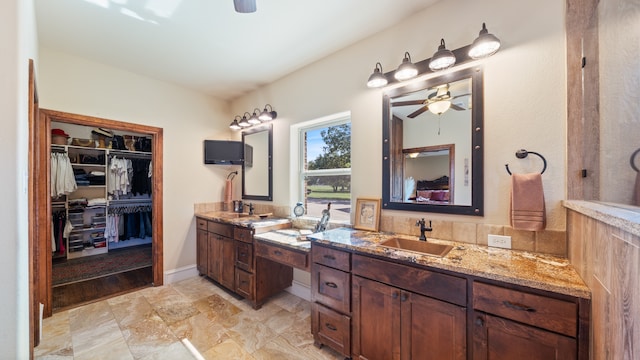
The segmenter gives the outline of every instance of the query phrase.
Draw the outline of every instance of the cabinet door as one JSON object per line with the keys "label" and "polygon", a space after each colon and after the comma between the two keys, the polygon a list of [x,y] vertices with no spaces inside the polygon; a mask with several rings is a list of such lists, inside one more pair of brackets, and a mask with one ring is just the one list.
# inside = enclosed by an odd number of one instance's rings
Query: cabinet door
{"label": "cabinet door", "polygon": [[235,250],[234,243],[233,239],[226,237],[220,237],[220,254],[218,255],[220,258],[220,277],[219,282],[224,286],[229,289],[234,290],[235,272]]}
{"label": "cabinet door", "polygon": [[467,358],[466,345],[466,308],[413,293],[402,291],[400,295],[401,303],[401,359],[461,360]]}
{"label": "cabinet door", "polygon": [[208,275],[208,234],[206,230],[198,229],[197,232],[197,268],[200,275]]}
{"label": "cabinet door", "polygon": [[381,360],[400,359],[400,290],[390,286],[353,275],[352,281],[353,321],[353,337],[352,341],[353,353],[353,359]]}
{"label": "cabinet door", "polygon": [[475,311],[473,328],[474,338],[473,360],[523,359],[532,360],[568,360],[577,358],[577,344],[575,339],[554,333]]}
{"label": "cabinet door", "polygon": [[208,270],[207,275],[212,279],[216,281],[220,282],[220,273],[221,264],[220,260],[222,252],[222,238],[220,235],[212,233],[208,233],[208,261],[207,259],[208,266]]}

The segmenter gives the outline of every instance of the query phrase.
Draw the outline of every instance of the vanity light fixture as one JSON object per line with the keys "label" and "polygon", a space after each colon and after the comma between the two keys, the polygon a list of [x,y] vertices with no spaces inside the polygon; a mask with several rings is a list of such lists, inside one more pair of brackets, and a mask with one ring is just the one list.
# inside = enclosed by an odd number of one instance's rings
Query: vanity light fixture
{"label": "vanity light fixture", "polygon": [[411,58],[409,53],[405,51],[405,54],[401,64],[399,66],[395,72],[394,77],[398,80],[403,81],[414,77],[418,74],[418,70],[416,66],[411,62]]}
{"label": "vanity light fixture", "polygon": [[444,39],[441,39],[441,42],[436,52],[432,57],[429,63],[429,68],[433,71],[437,71],[446,69],[452,67],[456,62],[456,58],[452,51],[446,49],[445,43]]}
{"label": "vanity light fixture", "polygon": [[[262,121],[270,121],[276,118],[277,116],[277,112],[273,110],[272,106],[270,104],[266,104],[262,113],[260,114],[258,118]],[[270,110],[267,109],[268,106]]]}
{"label": "vanity light fixture", "polygon": [[377,62],[374,71],[370,76],[368,80],[367,85],[369,88],[377,88],[382,87],[388,84],[388,81],[386,77],[382,72],[382,66],[380,62]]}
{"label": "vanity light fixture", "polygon": [[[250,127],[251,125],[248,121],[247,117],[243,114],[242,118],[239,123],[240,126],[244,128],[246,127]],[[249,114],[250,115],[248,112],[245,112],[245,114]]]}
{"label": "vanity light fixture", "polygon": [[474,40],[472,44],[468,54],[471,58],[475,59],[479,59],[487,57],[492,55],[496,53],[499,49],[501,45],[500,41],[495,35],[488,33],[485,22],[484,24],[483,22],[481,31],[479,32],[479,36]]}
{"label": "vanity light fixture", "polygon": [[232,130],[237,130],[241,129],[241,127],[238,122],[237,119],[238,118],[241,116],[237,115],[236,116],[232,122],[229,126]]}
{"label": "vanity light fixture", "polygon": [[252,125],[256,125],[261,123],[261,121],[259,118],[260,111],[258,108],[254,108],[253,114],[251,116],[248,120],[248,122]]}

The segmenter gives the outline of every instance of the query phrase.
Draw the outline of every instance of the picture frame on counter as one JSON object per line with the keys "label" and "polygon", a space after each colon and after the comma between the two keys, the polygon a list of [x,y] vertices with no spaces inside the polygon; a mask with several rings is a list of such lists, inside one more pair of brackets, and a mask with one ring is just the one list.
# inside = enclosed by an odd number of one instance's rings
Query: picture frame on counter
{"label": "picture frame on counter", "polygon": [[356,203],[354,228],[361,230],[377,231],[379,230],[381,199],[371,198],[357,198]]}

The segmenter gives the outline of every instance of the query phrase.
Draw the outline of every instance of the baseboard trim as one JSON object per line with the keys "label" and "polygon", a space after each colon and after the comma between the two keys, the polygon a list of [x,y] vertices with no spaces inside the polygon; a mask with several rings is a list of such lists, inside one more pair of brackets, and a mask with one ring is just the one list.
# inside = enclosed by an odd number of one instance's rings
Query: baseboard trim
{"label": "baseboard trim", "polygon": [[284,290],[292,294],[308,301],[312,300],[311,299],[311,293],[310,286],[301,282],[294,280],[293,279],[292,286],[289,287]]}
{"label": "baseboard trim", "polygon": [[164,273],[164,284],[169,284],[188,279],[199,275],[196,264],[183,267],[166,271]]}

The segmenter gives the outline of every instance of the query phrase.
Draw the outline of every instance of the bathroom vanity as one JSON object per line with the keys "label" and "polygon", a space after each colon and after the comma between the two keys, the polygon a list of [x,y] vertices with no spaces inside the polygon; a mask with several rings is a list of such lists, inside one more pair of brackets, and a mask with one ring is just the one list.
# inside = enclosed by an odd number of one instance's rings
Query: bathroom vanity
{"label": "bathroom vanity", "polygon": [[408,359],[425,358],[425,353],[434,359],[588,359],[589,340],[590,292],[566,259],[467,244],[447,242],[454,248],[441,258],[415,252],[380,246],[390,235],[344,229],[337,229],[312,235],[311,265],[312,293],[312,330],[316,346],[329,346],[346,357],[357,359]]}

